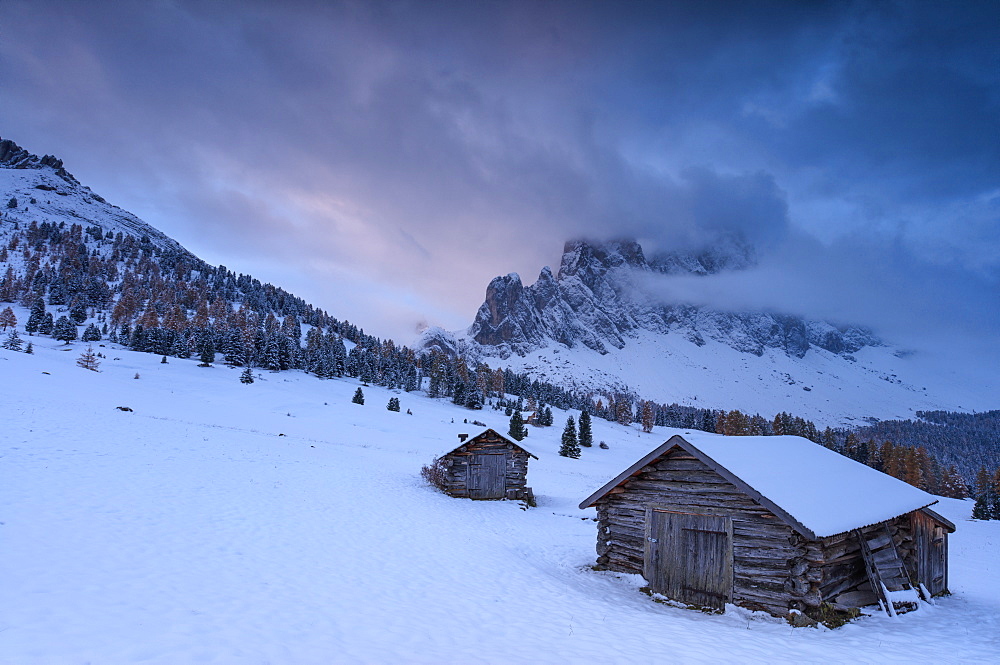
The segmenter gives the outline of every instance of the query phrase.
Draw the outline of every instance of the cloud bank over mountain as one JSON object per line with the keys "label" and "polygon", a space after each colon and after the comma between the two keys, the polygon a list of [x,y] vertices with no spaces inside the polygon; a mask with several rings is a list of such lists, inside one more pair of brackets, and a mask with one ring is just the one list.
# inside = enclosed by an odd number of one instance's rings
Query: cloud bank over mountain
{"label": "cloud bank over mountain", "polygon": [[[651,248],[691,248],[719,231],[739,231],[762,249],[762,270],[742,286],[748,300],[762,292],[810,306],[825,302],[855,322],[874,312],[889,327],[911,329],[914,312],[946,329],[957,303],[977,313],[973,328],[996,330],[1000,316],[986,298],[1000,283],[1000,147],[990,138],[1000,133],[1000,71],[993,29],[999,9],[982,6],[816,3],[776,8],[707,2],[654,7],[579,3],[193,3],[66,3],[13,1],[5,4],[0,76],[5,83],[3,133],[35,153],[56,153],[95,191],[149,221],[211,261],[240,266],[401,338],[421,319],[454,328],[471,318],[492,276],[555,263],[567,238],[635,237]],[[739,284],[716,289],[735,298]],[[703,289],[707,282],[669,288]]]}

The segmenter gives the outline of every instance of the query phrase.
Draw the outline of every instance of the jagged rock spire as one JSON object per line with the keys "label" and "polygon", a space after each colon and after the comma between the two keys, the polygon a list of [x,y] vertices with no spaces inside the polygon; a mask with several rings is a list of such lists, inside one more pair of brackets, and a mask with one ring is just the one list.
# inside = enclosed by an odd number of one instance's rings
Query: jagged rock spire
{"label": "jagged rock spire", "polygon": [[628,338],[641,330],[662,334],[680,334],[697,345],[705,344],[707,338],[722,342],[740,351],[761,355],[766,348],[775,348],[801,358],[812,345],[836,353],[848,353],[879,342],[865,329],[853,327],[838,328],[827,323],[806,321],[798,317],[768,313],[727,313],[683,303],[668,303],[647,294],[637,286],[637,280],[651,273],[706,275],[756,266],[755,249],[740,238],[728,237],[697,251],[659,253],[648,261],[639,243],[629,239],[598,243],[582,240],[567,241],[557,276],[547,267],[542,270],[536,283],[526,288],[517,273],[495,278],[487,289],[486,298],[468,332],[473,342],[496,349],[502,356],[510,352],[522,355],[555,342],[571,347],[581,344],[603,354],[611,347],[623,349]]}
{"label": "jagged rock spire", "polygon": [[69,182],[78,184],[77,180],[63,168],[63,161],[51,155],[39,157],[22,148],[11,140],[0,138],[0,168],[31,169],[51,168],[61,177]]}

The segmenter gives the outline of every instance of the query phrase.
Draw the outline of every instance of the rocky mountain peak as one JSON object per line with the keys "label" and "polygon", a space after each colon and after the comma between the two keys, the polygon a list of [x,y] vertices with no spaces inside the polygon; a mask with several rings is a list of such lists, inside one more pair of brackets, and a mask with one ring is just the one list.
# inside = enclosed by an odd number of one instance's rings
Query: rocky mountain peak
{"label": "rocky mountain peak", "polygon": [[39,157],[22,148],[13,141],[8,139],[0,139],[0,168],[19,169],[36,169],[51,168],[62,178],[68,182],[79,184],[77,180],[63,168],[63,161],[51,155]]}
{"label": "rocky mountain peak", "polygon": [[840,354],[849,354],[865,346],[880,343],[866,328],[838,327],[822,322],[810,322],[794,316],[767,313],[725,312],[679,303],[666,303],[647,298],[635,288],[635,273],[711,275],[725,271],[744,270],[756,265],[756,251],[741,237],[728,236],[698,250],[658,252],[649,262],[638,241],[626,239],[600,243],[583,240],[567,241],[557,276],[547,267],[543,268],[536,283],[526,288],[516,273],[493,279],[487,289],[486,298],[467,334],[488,353],[523,355],[554,342],[571,347],[582,345],[603,354],[626,346],[628,339],[643,331],[666,335],[680,333],[689,341],[700,346],[713,339],[739,351],[761,355],[769,348],[781,349],[790,356],[803,357],[812,346]]}

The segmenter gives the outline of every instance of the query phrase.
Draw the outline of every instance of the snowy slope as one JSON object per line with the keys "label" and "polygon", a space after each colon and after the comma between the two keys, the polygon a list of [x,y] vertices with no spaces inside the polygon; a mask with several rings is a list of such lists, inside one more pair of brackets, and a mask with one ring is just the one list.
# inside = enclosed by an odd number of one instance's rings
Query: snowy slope
{"label": "snowy slope", "polygon": [[[254,385],[240,385],[238,368],[198,368],[193,360],[161,364],[156,356],[105,347],[100,374],[75,366],[82,345],[64,346],[47,338],[34,338],[34,356],[0,349],[0,410],[4,423],[0,456],[0,662],[27,665],[47,663],[492,663],[777,662],[995,662],[1000,656],[1000,578],[995,567],[1000,524],[968,522],[970,503],[946,500],[935,507],[959,525],[951,540],[953,596],[896,619],[874,614],[838,630],[793,629],[776,619],[730,607],[725,615],[708,615],[656,603],[639,591],[640,577],[592,571],[596,530],[592,510],[578,511],[576,503],[676,431],[657,428],[652,434],[596,420],[595,439],[608,441],[611,450],[586,449],[580,461],[556,456],[560,428],[532,429],[527,443],[540,458],[528,468],[539,506],[526,511],[516,502],[473,502],[446,497],[422,483],[418,469],[460,432],[476,432],[461,419],[475,417],[502,431],[507,421],[500,412],[471,412],[438,400],[368,387],[364,407],[350,403],[356,380],[321,381],[299,372],[261,373]],[[384,409],[391,395],[400,397],[402,414]]]}
{"label": "snowy slope", "polygon": [[727,311],[671,300],[664,286],[673,274],[691,278],[726,272],[738,275],[753,264],[753,249],[740,241],[723,238],[706,253],[676,253],[647,259],[636,241],[567,242],[557,275],[544,267],[535,283],[525,287],[516,273],[496,278],[487,286],[485,300],[468,329],[453,333],[433,328],[425,331],[415,345],[421,349],[437,348],[587,393],[615,393],[629,389],[637,396],[657,402],[758,413],[769,418],[782,411],[812,420],[819,425],[843,425],[866,418],[912,418],[916,410],[990,410],[1000,402],[1000,380],[985,357],[954,359],[955,349],[944,346],[915,353],[901,350],[858,326],[840,326],[767,311]]}
{"label": "snowy slope", "polygon": [[627,386],[643,396],[656,401],[709,408],[737,409],[771,418],[781,410],[815,421],[819,426],[858,423],[865,418],[913,418],[916,410],[942,409],[959,411],[988,410],[1000,403],[1000,378],[987,367],[955,367],[944,358],[929,354],[899,357],[890,347],[866,347],[852,354],[852,360],[822,349],[812,349],[801,359],[775,349],[766,349],[760,357],[741,352],[711,339],[699,347],[678,335],[637,334],[623,351],[601,354],[580,346],[572,349],[556,345],[504,359],[486,358],[489,363],[528,373],[540,379],[586,391],[613,391],[616,386]]}

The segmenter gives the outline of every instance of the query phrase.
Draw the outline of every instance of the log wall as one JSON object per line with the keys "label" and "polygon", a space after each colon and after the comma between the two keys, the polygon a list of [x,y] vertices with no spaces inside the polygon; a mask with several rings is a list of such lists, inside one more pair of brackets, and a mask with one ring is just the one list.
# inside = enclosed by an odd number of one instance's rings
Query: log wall
{"label": "log wall", "polygon": [[485,435],[481,435],[470,440],[441,459],[447,471],[445,490],[449,495],[462,498],[469,498],[468,478],[469,474],[468,466],[474,455],[493,454],[505,456],[506,468],[505,476],[506,498],[513,500],[525,500],[531,496],[531,490],[526,483],[529,454],[503,438],[496,438]]}
{"label": "log wall", "polygon": [[784,617],[791,608],[804,610],[821,604],[820,592],[822,553],[819,543],[808,541],[705,464],[678,448],[674,448],[663,457],[640,470],[633,478],[600,499],[596,505],[599,523],[597,548],[598,564],[611,570],[643,574],[646,506],[653,505],[671,511],[731,517],[733,524],[733,603]]}
{"label": "log wall", "polygon": [[[947,533],[944,528],[934,531],[941,524],[921,511],[915,511],[882,523],[869,526],[860,530],[868,539],[882,534],[885,523],[913,584],[923,583],[932,595],[947,593]],[[822,539],[823,563],[822,600],[839,609],[864,606],[877,603],[877,599],[870,586],[860,549],[860,543],[853,531]]]}

